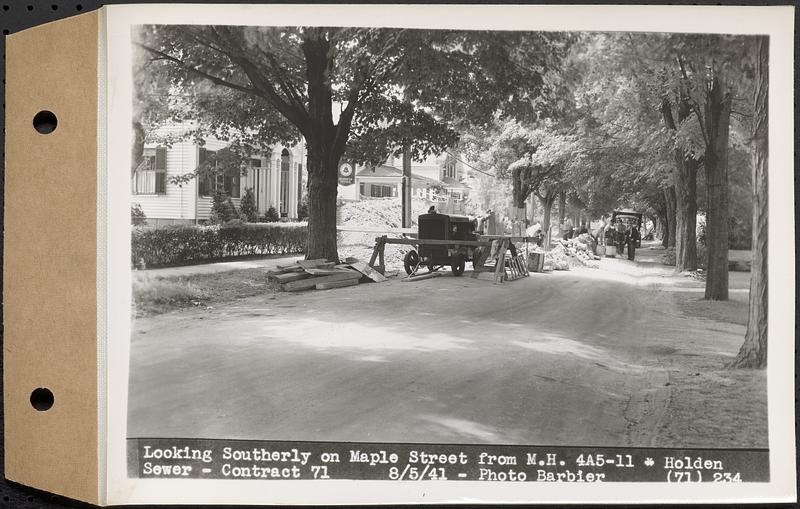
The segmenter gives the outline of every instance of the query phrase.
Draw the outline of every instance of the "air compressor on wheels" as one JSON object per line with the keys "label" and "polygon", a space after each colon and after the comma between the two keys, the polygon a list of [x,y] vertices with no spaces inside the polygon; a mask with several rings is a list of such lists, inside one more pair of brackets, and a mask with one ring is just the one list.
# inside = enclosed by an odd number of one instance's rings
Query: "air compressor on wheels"
{"label": "air compressor on wheels", "polygon": [[465,216],[449,215],[434,212],[418,216],[418,240],[455,241],[451,244],[444,243],[440,244],[419,243],[418,250],[411,250],[405,255],[404,266],[406,273],[410,275],[416,274],[420,267],[427,267],[430,273],[448,265],[456,277],[463,274],[467,262],[472,261],[475,267],[486,258],[482,255],[483,247],[459,244],[459,241],[477,242],[476,232],[477,222]]}

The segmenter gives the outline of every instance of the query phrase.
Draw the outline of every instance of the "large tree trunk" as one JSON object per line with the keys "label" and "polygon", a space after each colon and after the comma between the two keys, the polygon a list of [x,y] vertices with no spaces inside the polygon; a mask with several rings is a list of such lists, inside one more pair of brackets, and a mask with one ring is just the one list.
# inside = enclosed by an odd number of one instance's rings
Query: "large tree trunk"
{"label": "large tree trunk", "polygon": [[509,215],[512,219],[524,222],[526,218],[526,201],[531,192],[530,185],[524,181],[525,177],[525,170],[521,168],[516,168],[512,173],[513,180],[512,183],[512,209]]}
{"label": "large tree trunk", "polygon": [[144,156],[145,134],[145,130],[142,124],[139,120],[134,119],[132,123],[134,139],[132,145],[131,170],[132,177],[135,173]]}
{"label": "large tree trunk", "polygon": [[676,216],[676,195],[674,186],[671,186],[664,191],[665,195],[666,212],[665,231],[665,235],[662,244],[665,248],[671,247],[675,247],[676,243],[676,224],[675,220]]}
{"label": "large tree trunk", "polygon": [[306,255],[306,259],[325,259],[338,261],[336,219],[338,184],[337,175],[338,163],[332,169],[328,167],[330,163],[327,159],[317,156],[309,149],[308,162],[308,174],[309,178],[308,189],[308,241]]}
{"label": "large tree trunk", "polygon": [[696,199],[696,179],[698,163],[694,158],[684,156],[682,149],[676,152],[675,193],[676,199],[675,224],[676,272],[697,270],[696,231],[697,204]]}
{"label": "large tree trunk", "polygon": [[744,342],[732,365],[736,367],[745,367],[762,368],[766,366],[767,359],[768,278],[767,265],[768,243],[768,72],[768,37],[759,36],[756,45],[756,70],[754,94],[754,111],[752,131],[753,164],[752,183],[753,207],[752,258],[747,329]]}
{"label": "large tree trunk", "polygon": [[403,173],[401,191],[401,199],[402,219],[401,224],[403,228],[410,228],[412,225],[412,219],[411,202],[412,190],[411,152],[410,142],[405,139],[403,143],[402,164],[402,169]]}
{"label": "large tree trunk", "polygon": [[337,125],[333,124],[331,78],[333,64],[330,43],[325,39],[324,30],[312,30],[305,34],[302,47],[306,62],[306,75],[308,86],[308,115],[311,121],[305,127],[308,156],[309,192],[309,208],[308,237],[306,259],[325,259],[338,261],[336,222],[336,213],[338,186],[338,169],[339,161],[344,151],[352,117],[352,113],[347,110],[347,115],[343,112]]}
{"label": "large tree trunk", "polygon": [[532,193],[529,197],[529,224],[534,225],[536,222],[536,198]]}
{"label": "large tree trunk", "polygon": [[[669,201],[674,204],[673,212],[670,216],[670,234],[674,236],[671,243],[676,249],[676,260],[675,271],[697,270],[696,236],[696,216],[697,212],[696,195],[696,177],[698,164],[696,160],[686,154],[683,147],[676,146],[674,151],[675,169],[673,176],[674,191]],[[684,84],[680,83],[677,90],[677,123],[673,114],[671,102],[668,97],[663,97],[661,108],[663,119],[667,128],[676,132],[680,126],[691,114],[690,98]]]}
{"label": "large tree trunk", "polygon": [[[566,214],[566,191],[562,191],[558,193],[559,204],[558,208],[559,214],[558,220],[559,227],[563,227]],[[548,194],[548,199],[552,198]],[[551,204],[552,206],[552,199]]]}
{"label": "large tree trunk", "polygon": [[546,250],[550,248],[550,233],[551,213],[554,201],[555,201],[555,193],[549,191],[544,197],[539,196],[543,208],[542,231],[545,238],[545,245],[544,247]]}
{"label": "large tree trunk", "polygon": [[728,146],[731,105],[729,92],[725,89],[725,83],[716,73],[710,81],[706,94],[705,115],[705,131],[707,140],[704,160],[706,177],[707,197],[707,225],[706,242],[708,253],[705,300],[728,300],[728,215]]}

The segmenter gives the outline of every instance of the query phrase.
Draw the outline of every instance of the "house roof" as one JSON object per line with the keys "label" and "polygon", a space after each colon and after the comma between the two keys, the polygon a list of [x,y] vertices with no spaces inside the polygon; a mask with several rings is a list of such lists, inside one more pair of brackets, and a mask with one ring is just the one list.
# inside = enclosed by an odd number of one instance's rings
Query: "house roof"
{"label": "house roof", "polygon": [[429,186],[438,186],[442,184],[439,181],[425,176],[412,173],[412,186],[416,187]]}
{"label": "house roof", "polygon": [[366,167],[357,172],[356,176],[373,177],[402,177],[402,170],[399,169],[392,166],[384,165],[379,165],[374,168]]}
{"label": "house roof", "polygon": [[[412,168],[412,186],[416,187],[431,186],[441,186],[448,189],[471,189],[469,186],[451,177],[444,177],[440,180],[433,179],[425,176],[414,173]],[[393,166],[385,165],[379,165],[374,168],[374,172],[371,167],[366,167],[357,172],[356,176],[361,177],[402,177],[402,170]]]}
{"label": "house roof", "polygon": [[441,180],[445,188],[452,189],[471,189],[469,186],[453,178],[447,176],[443,176]]}

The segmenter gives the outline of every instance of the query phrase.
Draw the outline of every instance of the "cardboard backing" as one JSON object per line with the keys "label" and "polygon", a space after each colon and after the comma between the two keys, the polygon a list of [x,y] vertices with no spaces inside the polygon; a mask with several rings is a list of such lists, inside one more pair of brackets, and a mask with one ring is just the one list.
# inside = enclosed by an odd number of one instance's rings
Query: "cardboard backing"
{"label": "cardboard backing", "polygon": [[[98,368],[96,288],[98,113],[98,13],[94,12],[27,30],[7,38],[6,71],[6,123],[4,267],[4,346],[5,472],[8,479],[43,490],[92,503],[98,503]],[[34,115],[44,109],[56,114],[58,126],[51,134],[40,134],[33,126]],[[47,388],[54,394],[54,405],[47,411],[36,411],[29,400],[35,388]]]}

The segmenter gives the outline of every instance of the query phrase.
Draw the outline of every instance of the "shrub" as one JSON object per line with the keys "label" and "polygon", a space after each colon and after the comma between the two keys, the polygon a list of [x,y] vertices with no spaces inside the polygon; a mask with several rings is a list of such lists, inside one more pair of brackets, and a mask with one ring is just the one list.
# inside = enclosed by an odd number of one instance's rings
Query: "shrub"
{"label": "shrub", "polygon": [[299,254],[305,252],[307,229],[305,224],[281,224],[247,223],[235,220],[225,224],[208,226],[196,225],[169,225],[158,227],[135,227],[132,233],[132,262],[135,266],[140,260],[144,260],[146,266],[175,265],[198,261],[250,255]]}
{"label": "shrub", "polygon": [[266,212],[264,217],[266,222],[277,222],[280,220],[280,216],[275,208],[275,207],[270,206]]}
{"label": "shrub", "polygon": [[145,226],[147,223],[147,219],[145,214],[142,209],[140,204],[136,203],[131,205],[131,224],[134,226]]}
{"label": "shrub", "polygon": [[244,220],[252,223],[258,221],[258,215],[254,192],[253,188],[246,188],[240,204],[240,212]]}
{"label": "shrub", "polygon": [[217,190],[213,196],[213,200],[211,216],[209,222],[216,224],[225,223],[235,219],[239,219],[239,215],[230,197],[221,190]]}

